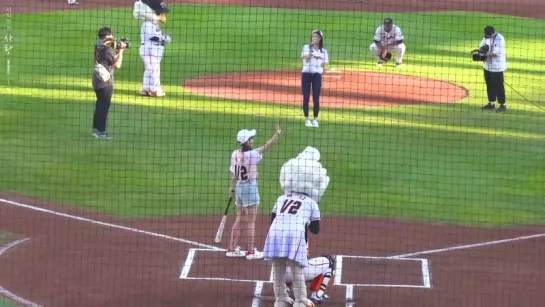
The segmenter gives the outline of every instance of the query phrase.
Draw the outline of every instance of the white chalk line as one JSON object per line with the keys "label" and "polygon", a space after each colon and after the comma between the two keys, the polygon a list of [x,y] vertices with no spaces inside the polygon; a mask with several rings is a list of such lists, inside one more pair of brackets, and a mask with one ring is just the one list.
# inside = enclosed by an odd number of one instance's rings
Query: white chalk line
{"label": "white chalk line", "polygon": [[353,302],[353,285],[347,285],[346,288],[346,293],[345,297],[346,301],[346,307],[350,307],[354,305]]}
{"label": "white chalk line", "polygon": [[342,276],[343,258],[343,256],[341,255],[337,255],[336,257],[335,264],[334,281],[334,285],[338,285],[341,284]]}
{"label": "white chalk line", "polygon": [[263,290],[263,282],[260,281],[256,283],[254,291],[254,296],[252,300],[252,304],[251,307],[258,307],[260,306],[262,290]]}
{"label": "white chalk line", "polygon": [[542,234],[537,234],[525,236],[521,236],[512,238],[484,242],[472,244],[462,245],[438,249],[428,250],[417,252],[397,255],[385,257],[387,259],[407,258],[415,256],[424,255],[434,254],[453,251],[460,250],[469,249],[479,247],[490,246],[500,244],[513,242],[540,238],[545,237],[545,233],[540,233]]}
{"label": "white chalk line", "polygon": [[188,244],[212,250],[221,251],[226,251],[225,249],[210,245],[171,236],[124,226],[99,221],[68,214],[52,210],[42,208],[21,203],[5,199],[0,198],[0,203],[11,205],[28,209],[40,212],[54,215],[89,223],[113,228],[125,230],[131,232],[142,234],[165,239]]}
{"label": "white chalk line", "polygon": [[431,274],[429,270],[429,262],[427,259],[423,259],[422,262],[422,273],[423,283],[424,287],[431,289]]}
{"label": "white chalk line", "polygon": [[[0,295],[1,295],[5,296],[14,301],[24,306],[33,307],[41,307],[41,306],[25,299],[13,293],[2,287],[0,287]],[[26,239],[21,239],[11,242],[0,248],[0,256],[10,249],[31,239],[29,238],[24,238]]]}
{"label": "white chalk line", "polygon": [[183,279],[188,277],[189,272],[194,260],[196,250],[194,249],[190,249],[188,252],[188,254],[186,260],[183,265],[180,276],[180,279]]}

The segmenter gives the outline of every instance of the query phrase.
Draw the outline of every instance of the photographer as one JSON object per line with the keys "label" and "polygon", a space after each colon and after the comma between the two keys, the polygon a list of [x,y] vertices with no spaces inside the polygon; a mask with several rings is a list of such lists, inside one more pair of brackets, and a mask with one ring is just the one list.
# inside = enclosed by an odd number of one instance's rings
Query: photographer
{"label": "photographer", "polygon": [[483,61],[484,76],[487,88],[488,103],[481,108],[484,110],[495,110],[495,101],[497,100],[500,105],[496,112],[503,112],[507,111],[505,103],[506,103],[504,84],[504,73],[507,69],[505,38],[502,35],[496,32],[492,26],[486,26],[484,30],[484,37],[480,44],[480,48],[472,51],[474,61]]}
{"label": "photographer", "polygon": [[92,84],[97,97],[93,120],[93,136],[100,139],[112,139],[112,137],[106,133],[106,122],[113,92],[114,80],[114,69],[121,67],[124,49],[130,46],[128,42],[124,38],[119,42],[115,41],[112,31],[109,28],[105,27],[99,30],[98,35],[98,39],[95,43],[94,55],[95,65],[94,73],[92,79]]}

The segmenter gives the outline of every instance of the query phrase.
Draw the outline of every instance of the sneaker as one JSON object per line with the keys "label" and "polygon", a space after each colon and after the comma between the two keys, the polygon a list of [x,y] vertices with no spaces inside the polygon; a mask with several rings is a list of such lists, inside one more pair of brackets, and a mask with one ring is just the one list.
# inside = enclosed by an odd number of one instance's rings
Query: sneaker
{"label": "sneaker", "polygon": [[319,127],[318,121],[315,119],[312,121],[312,126],[315,127]]}
{"label": "sneaker", "polygon": [[292,297],[287,296],[284,301],[289,305],[293,305],[295,303],[294,299],[290,298]]}
{"label": "sneaker", "polygon": [[305,298],[303,301],[297,301],[296,304],[300,304],[296,306],[301,306],[302,303],[302,306],[309,307],[315,307],[316,302],[315,304],[312,300],[310,300]]}
{"label": "sneaker", "polygon": [[93,136],[98,139],[111,140],[114,138],[106,132],[99,132],[98,130],[94,132],[93,131]]}
{"label": "sneaker", "polygon": [[246,259],[251,260],[262,259],[264,257],[263,253],[259,251],[258,251],[255,247],[253,251],[247,251],[246,254]]}
{"label": "sneaker", "polygon": [[241,258],[246,256],[246,253],[243,251],[241,249],[238,245],[233,251],[233,249],[229,249],[226,253],[226,257],[235,258]]}
{"label": "sneaker", "polygon": [[166,96],[166,93],[164,91],[160,90],[155,92],[150,91],[149,94],[149,96],[154,97],[162,97]]}
{"label": "sneaker", "polygon": [[384,62],[382,61],[378,61],[377,64],[377,66],[381,67],[382,65],[383,67]]}
{"label": "sneaker", "polygon": [[501,104],[497,110],[495,111],[499,113],[502,112],[506,112],[507,110],[505,104]]}
{"label": "sneaker", "polygon": [[401,62],[397,62],[395,63],[396,67],[401,68],[402,64]]}
{"label": "sneaker", "polygon": [[139,91],[139,95],[142,96],[150,96],[150,92],[148,90],[142,89]]}
{"label": "sneaker", "polygon": [[308,127],[313,127],[313,125],[312,121],[308,120],[305,121],[305,126]]}
{"label": "sneaker", "polygon": [[312,292],[312,293],[310,297],[310,300],[315,304],[319,304],[321,303],[323,298],[318,296],[317,292],[316,291]]}
{"label": "sneaker", "polygon": [[487,104],[481,107],[481,109],[486,110],[491,110],[495,109],[495,104],[491,103],[487,103]]}

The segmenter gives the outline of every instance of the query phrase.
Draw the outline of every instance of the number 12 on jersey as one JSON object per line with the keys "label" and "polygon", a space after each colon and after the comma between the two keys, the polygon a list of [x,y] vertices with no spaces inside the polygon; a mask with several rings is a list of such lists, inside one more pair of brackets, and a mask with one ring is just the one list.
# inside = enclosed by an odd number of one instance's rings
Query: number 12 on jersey
{"label": "number 12 on jersey", "polygon": [[300,201],[298,201],[291,199],[286,199],[283,204],[281,208],[280,213],[285,213],[287,209],[287,213],[290,214],[296,215],[302,204]]}
{"label": "number 12 on jersey", "polygon": [[238,181],[239,180],[244,180],[244,181],[248,180],[248,172],[246,167],[241,165],[235,165],[235,175]]}

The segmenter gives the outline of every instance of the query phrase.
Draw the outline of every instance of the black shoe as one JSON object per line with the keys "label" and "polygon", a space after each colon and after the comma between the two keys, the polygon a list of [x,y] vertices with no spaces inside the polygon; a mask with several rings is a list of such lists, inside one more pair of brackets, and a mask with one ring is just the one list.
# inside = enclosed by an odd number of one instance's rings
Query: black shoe
{"label": "black shoe", "polygon": [[495,104],[489,103],[481,107],[481,109],[486,110],[491,110],[495,109]]}
{"label": "black shoe", "polygon": [[504,105],[506,104],[501,104],[497,110],[495,111],[499,113],[502,112],[506,112],[507,110],[506,106]]}

